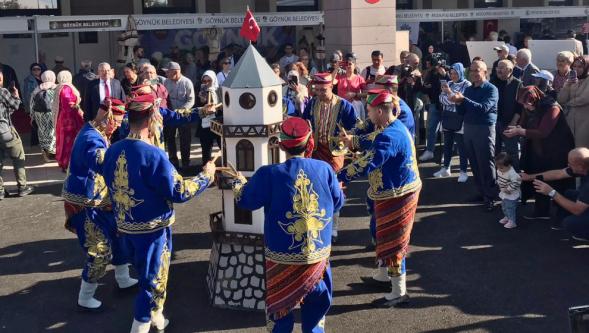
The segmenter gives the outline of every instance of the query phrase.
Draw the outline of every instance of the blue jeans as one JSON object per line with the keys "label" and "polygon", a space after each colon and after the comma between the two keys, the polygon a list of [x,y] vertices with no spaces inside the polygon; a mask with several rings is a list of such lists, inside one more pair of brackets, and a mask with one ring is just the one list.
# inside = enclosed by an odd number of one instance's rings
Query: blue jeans
{"label": "blue jeans", "polygon": [[[580,215],[574,215],[567,211],[563,208],[557,205],[557,217],[562,219],[562,224],[567,231],[573,236],[585,239],[589,239],[589,210],[587,210]],[[562,195],[570,200],[575,201],[577,200],[579,193],[577,190],[568,190]]]}
{"label": "blue jeans", "polygon": [[453,155],[455,143],[458,151],[460,163],[460,172],[467,172],[468,164],[468,160],[466,154],[464,150],[464,143],[462,134],[451,131],[444,131],[444,166],[446,169],[450,169],[451,160]]}
{"label": "blue jeans", "polygon": [[427,124],[427,135],[426,150],[432,152],[434,151],[437,138],[437,134],[441,127],[441,110],[438,109],[436,104],[434,103],[429,105]]}
{"label": "blue jeans", "polygon": [[511,221],[515,223],[516,223],[517,214],[517,208],[519,201],[520,200],[515,200],[503,199],[502,202],[502,210],[505,216],[506,217]]}

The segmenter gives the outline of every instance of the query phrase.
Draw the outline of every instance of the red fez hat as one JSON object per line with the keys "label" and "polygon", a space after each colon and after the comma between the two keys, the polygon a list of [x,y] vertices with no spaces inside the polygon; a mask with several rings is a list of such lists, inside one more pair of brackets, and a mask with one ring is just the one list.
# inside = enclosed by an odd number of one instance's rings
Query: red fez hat
{"label": "red fez hat", "polygon": [[125,107],[125,103],[122,101],[118,99],[111,99],[111,109],[114,114],[123,115],[126,113]]}
{"label": "red fez hat", "polygon": [[308,121],[298,117],[292,117],[287,119],[281,124],[280,145],[283,149],[290,149],[298,147],[306,147],[305,152],[305,156],[308,157],[311,155],[314,148],[314,141],[311,127]]}
{"label": "red fez hat", "polygon": [[314,75],[312,80],[314,84],[330,84],[333,82],[333,78],[330,72],[324,72],[322,73],[318,73]]}
{"label": "red fez hat", "polygon": [[127,108],[128,112],[151,112],[152,108],[155,103],[155,96],[152,94],[146,94],[144,95],[139,95],[130,99],[127,103]]}
{"label": "red fez hat", "polygon": [[368,105],[375,107],[379,105],[387,102],[392,103],[393,101],[393,95],[389,92],[387,90],[381,89],[374,89],[368,91],[367,102]]}
{"label": "red fez hat", "polygon": [[398,85],[398,77],[395,75],[383,75],[376,79],[375,84],[377,84],[387,86]]}

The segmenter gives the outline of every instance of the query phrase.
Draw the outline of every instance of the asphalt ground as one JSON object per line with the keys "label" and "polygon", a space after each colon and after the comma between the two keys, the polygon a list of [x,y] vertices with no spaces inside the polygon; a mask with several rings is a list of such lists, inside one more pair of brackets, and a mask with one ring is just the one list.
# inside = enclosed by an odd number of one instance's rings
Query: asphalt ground
{"label": "asphalt ground", "polygon": [[[367,182],[359,180],[349,186],[347,203],[342,212],[339,242],[334,246],[331,259],[334,283],[334,301],[327,318],[326,329],[331,332],[568,332],[568,307],[589,303],[589,271],[587,259],[589,245],[572,241],[564,232],[550,230],[548,221],[521,221],[518,229],[506,230],[497,221],[501,218],[500,209],[488,214],[480,206],[465,203],[467,198],[475,193],[472,179],[466,184],[458,184],[455,177],[444,179],[431,179],[438,166],[430,163],[420,165],[425,187],[422,191],[408,259],[408,290],[411,295],[410,307],[400,309],[372,309],[369,303],[384,292],[362,284],[360,277],[370,275],[374,266],[374,253],[365,248],[369,241],[367,216],[364,201]],[[60,183],[38,187],[34,194],[23,198],[8,198],[0,202],[0,332],[128,332],[132,322],[134,294],[116,292],[113,267],[102,280],[96,296],[105,304],[102,313],[80,313],[76,306],[83,257],[76,237],[63,228],[64,217]],[[265,332],[264,313],[216,309],[210,306],[205,283],[211,243],[208,215],[221,209],[221,198],[219,189],[209,189],[202,196],[182,205],[176,205],[177,217],[173,230],[174,255],[170,272],[166,310],[172,324],[165,332]]]}

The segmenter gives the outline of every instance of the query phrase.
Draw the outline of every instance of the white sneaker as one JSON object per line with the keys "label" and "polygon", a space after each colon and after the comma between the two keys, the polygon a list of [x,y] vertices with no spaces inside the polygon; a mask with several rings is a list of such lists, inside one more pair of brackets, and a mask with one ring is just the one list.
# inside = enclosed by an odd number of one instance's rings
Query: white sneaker
{"label": "white sneaker", "polygon": [[450,177],[451,175],[451,174],[450,170],[446,169],[447,168],[442,167],[439,171],[433,174],[433,176],[437,178],[441,178]]}
{"label": "white sneaker", "polygon": [[507,217],[503,217],[499,222],[501,224],[505,224],[509,222],[509,219]]}
{"label": "white sneaker", "polygon": [[434,158],[434,156],[433,152],[427,150],[419,157],[419,161],[423,162],[426,161],[430,160]]}
{"label": "white sneaker", "polygon": [[508,220],[508,221],[504,226],[504,227],[510,229],[518,227],[516,226],[518,225],[514,222],[510,220]]}
{"label": "white sneaker", "polygon": [[460,174],[457,181],[460,183],[464,183],[467,182],[468,178],[469,177],[467,173],[463,172],[460,172]]}

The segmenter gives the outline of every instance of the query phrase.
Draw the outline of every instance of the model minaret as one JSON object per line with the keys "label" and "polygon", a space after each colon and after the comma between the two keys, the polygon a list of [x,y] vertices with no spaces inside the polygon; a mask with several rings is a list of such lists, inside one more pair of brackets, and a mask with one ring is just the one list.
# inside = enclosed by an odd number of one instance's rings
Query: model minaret
{"label": "model minaret", "polygon": [[[246,177],[250,177],[260,166],[283,162],[285,158],[279,149],[277,136],[280,124],[283,118],[282,107],[282,80],[277,77],[265,60],[251,44],[224,82],[222,88],[223,114],[223,124],[217,123],[213,130],[218,133],[221,125],[224,150],[224,161],[231,164]],[[252,212],[242,210],[236,207],[232,190],[228,188],[223,190],[223,224],[225,231],[245,232],[249,233],[262,234],[264,217],[262,209]]]}

